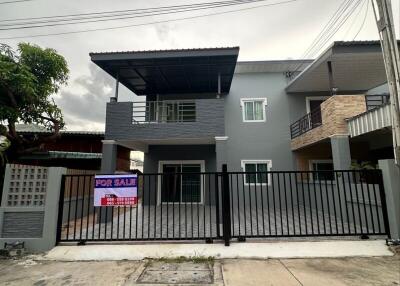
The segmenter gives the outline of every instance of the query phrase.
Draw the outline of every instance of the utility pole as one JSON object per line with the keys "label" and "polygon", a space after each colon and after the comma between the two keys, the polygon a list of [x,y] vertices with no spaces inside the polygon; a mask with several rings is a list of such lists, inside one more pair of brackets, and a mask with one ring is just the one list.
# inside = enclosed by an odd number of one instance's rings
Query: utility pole
{"label": "utility pole", "polygon": [[398,46],[396,38],[393,20],[393,16],[391,2],[390,0],[371,0],[380,37],[380,41],[382,49],[390,96],[392,129],[394,155],[396,164],[400,169],[400,91],[400,64]]}

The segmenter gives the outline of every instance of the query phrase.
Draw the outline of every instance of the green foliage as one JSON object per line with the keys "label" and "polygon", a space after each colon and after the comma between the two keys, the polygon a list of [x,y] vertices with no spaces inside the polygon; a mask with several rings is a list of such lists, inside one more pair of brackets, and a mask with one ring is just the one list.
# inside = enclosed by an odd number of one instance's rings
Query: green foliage
{"label": "green foliage", "polygon": [[61,111],[56,105],[50,96],[58,92],[61,86],[67,84],[69,70],[65,59],[53,49],[43,49],[38,46],[25,43],[20,43],[16,54],[8,45],[0,45],[0,122],[14,123],[19,122],[30,124],[36,124],[44,126],[49,130],[55,130],[63,127],[64,123]]}
{"label": "green foliage", "polygon": [[6,150],[10,147],[11,143],[5,136],[0,135],[0,167],[4,166],[5,165],[7,160],[6,159]]}
{"label": "green foliage", "polygon": [[352,161],[351,165],[351,169],[356,170],[372,170],[377,168],[376,164],[373,163],[369,161],[361,161],[363,162]]}

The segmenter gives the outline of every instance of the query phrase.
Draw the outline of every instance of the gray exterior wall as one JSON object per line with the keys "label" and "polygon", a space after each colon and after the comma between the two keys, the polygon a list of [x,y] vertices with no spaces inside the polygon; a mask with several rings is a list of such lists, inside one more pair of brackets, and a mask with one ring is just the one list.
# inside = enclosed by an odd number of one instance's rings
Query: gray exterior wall
{"label": "gray exterior wall", "polygon": [[[286,78],[283,73],[249,73],[245,74],[235,74],[233,80],[230,93],[226,96],[225,113],[225,132],[228,137],[227,144],[227,158],[228,170],[233,171],[241,171],[241,160],[246,159],[263,159],[272,160],[272,170],[293,170],[293,158],[290,146],[290,132],[289,128],[291,121],[291,110],[289,107],[289,101],[293,99],[299,102],[305,109],[305,100],[301,104],[298,98],[291,98],[291,95],[287,95],[284,89],[287,83]],[[266,122],[260,122],[252,123],[242,121],[242,110],[240,103],[240,98],[258,98],[263,97],[267,98],[266,115]]]}
{"label": "gray exterior wall", "polygon": [[132,124],[132,102],[111,102],[107,104],[105,138],[116,140],[131,140],[160,139],[179,138],[183,139],[196,138],[206,138],[224,135],[224,99],[196,99],[196,122],[161,123],[155,124]]}
{"label": "gray exterior wall", "polygon": [[[144,174],[159,173],[159,161],[178,160],[204,160],[205,172],[216,172],[216,160],[215,145],[150,145],[148,153],[145,153],[144,162]],[[159,176],[155,175],[146,175],[144,184],[145,192],[144,198],[142,191],[139,194],[145,204],[149,204],[153,205],[157,203],[156,197],[159,181],[161,180]],[[214,185],[215,176],[213,175],[202,175],[202,177],[204,188],[204,204],[215,204]]]}
{"label": "gray exterior wall", "polygon": [[205,160],[205,172],[212,172],[216,171],[216,160],[215,145],[150,145],[149,148],[149,152],[145,153],[144,160],[144,173],[158,173],[158,167],[159,161],[171,160]]}

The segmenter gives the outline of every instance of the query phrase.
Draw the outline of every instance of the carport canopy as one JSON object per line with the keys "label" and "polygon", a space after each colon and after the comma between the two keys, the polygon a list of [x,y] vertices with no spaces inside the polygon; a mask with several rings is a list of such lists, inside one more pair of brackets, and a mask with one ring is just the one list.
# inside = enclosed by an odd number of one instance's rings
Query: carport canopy
{"label": "carport canopy", "polygon": [[229,93],[239,51],[239,47],[224,48],[189,49],[173,50],[136,51],[120,52],[90,53],[91,60],[97,65],[137,95],[175,94],[188,93],[217,93],[219,90],[221,94]]}
{"label": "carport canopy", "polygon": [[[356,41],[346,42],[340,41],[334,43],[320,56],[303,71],[289,83],[285,90],[289,93],[318,92],[330,92],[331,88],[337,88],[339,94],[361,93],[386,83],[387,82],[381,47],[379,41]],[[332,70],[332,86],[330,85],[328,63],[331,62]]]}

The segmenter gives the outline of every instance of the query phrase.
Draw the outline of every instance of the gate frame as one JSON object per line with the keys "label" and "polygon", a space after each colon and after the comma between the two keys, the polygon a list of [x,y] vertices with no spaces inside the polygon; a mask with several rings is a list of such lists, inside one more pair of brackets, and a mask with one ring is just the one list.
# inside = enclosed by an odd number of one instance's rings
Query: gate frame
{"label": "gate frame", "polygon": [[[248,174],[252,174],[255,172],[227,172],[227,164],[222,164],[222,172],[201,172],[201,174],[213,174],[215,179],[215,210],[209,214],[215,213],[216,223],[216,237],[212,236],[212,230],[210,233],[210,238],[205,238],[207,242],[212,242],[213,238],[220,239],[224,241],[225,246],[229,246],[232,238],[237,236],[232,235],[232,214],[233,210],[231,204],[231,194],[230,175],[241,173],[244,176]],[[95,176],[93,173],[86,175],[62,175],[60,193],[58,205],[58,211],[56,235],[56,243],[65,242],[76,242],[80,245],[86,241],[80,237],[80,239],[71,239],[62,240],[63,210],[64,210],[66,177],[83,176]],[[390,240],[390,229],[385,191],[384,186],[382,170],[378,169],[373,171],[375,172],[377,180],[376,184],[379,186],[379,193],[381,205],[384,228],[384,233]],[[246,234],[238,236],[239,241],[245,241],[247,237],[293,237],[342,236],[357,236],[357,233],[339,234],[332,233],[314,234],[286,235],[253,235],[249,236]],[[111,238],[87,240],[88,241],[130,241],[161,240],[201,240],[202,238],[190,237],[192,238],[183,237],[175,238],[177,237],[168,238],[170,237],[148,238],[139,239],[119,239]],[[312,173],[312,171],[276,171],[274,172],[268,171],[272,173]],[[354,170],[332,170],[335,172],[354,172]],[[161,175],[159,174],[142,174],[143,177],[147,175]],[[220,224],[222,218],[222,235]],[[367,237],[372,234],[362,234]],[[360,170],[359,172],[369,172]],[[382,233],[377,233],[377,235],[382,235]],[[204,234],[206,229],[204,225]],[[210,180],[211,183],[211,175]]]}

